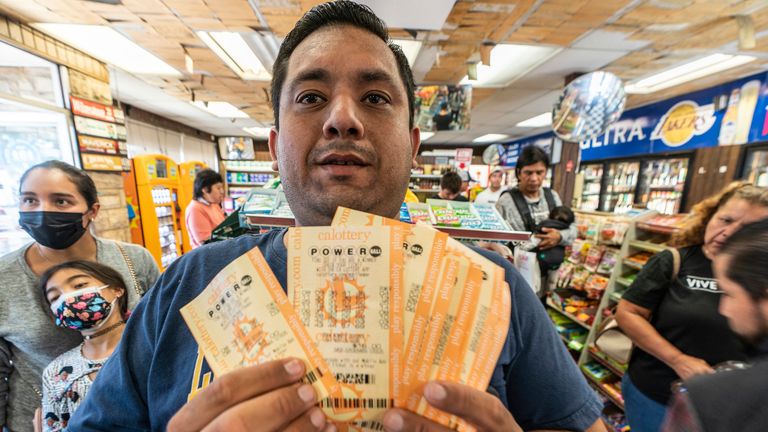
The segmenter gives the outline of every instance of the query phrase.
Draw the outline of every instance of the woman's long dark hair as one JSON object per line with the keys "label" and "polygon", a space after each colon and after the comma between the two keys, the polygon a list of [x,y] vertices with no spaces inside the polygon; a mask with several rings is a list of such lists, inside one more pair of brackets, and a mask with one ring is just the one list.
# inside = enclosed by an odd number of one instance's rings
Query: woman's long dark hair
{"label": "woman's long dark hair", "polygon": [[43,298],[48,305],[47,311],[50,315],[50,303],[47,299],[46,290],[47,285],[51,277],[58,272],[65,269],[73,269],[78,270],[102,282],[112,288],[123,290],[123,295],[119,297],[118,302],[119,311],[122,317],[126,318],[128,313],[128,290],[123,278],[118,272],[111,267],[97,262],[82,260],[74,260],[55,265],[46,270],[42,275],[39,282],[39,287]]}

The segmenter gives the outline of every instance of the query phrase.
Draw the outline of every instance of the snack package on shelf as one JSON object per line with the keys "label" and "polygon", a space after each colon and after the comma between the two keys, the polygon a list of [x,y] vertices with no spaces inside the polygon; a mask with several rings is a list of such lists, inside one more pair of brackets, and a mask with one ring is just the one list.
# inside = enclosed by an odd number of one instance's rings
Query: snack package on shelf
{"label": "snack package on shelf", "polygon": [[603,254],[605,250],[605,247],[601,245],[595,245],[590,248],[584,261],[584,267],[591,272],[595,272],[602,258]]}
{"label": "snack package on shelf", "polygon": [[610,220],[603,224],[600,230],[600,242],[607,245],[621,245],[624,240],[625,235],[629,227],[629,222],[623,221]]}
{"label": "snack package on shelf", "polygon": [[556,288],[560,289],[569,287],[575,270],[575,264],[565,261],[557,271],[557,274],[555,284]]}
{"label": "snack package on shelf", "polygon": [[495,204],[473,203],[473,206],[481,220],[482,224],[482,229],[488,230],[505,231],[510,231],[511,229],[507,223],[503,219],[495,208]]}
{"label": "snack package on shelf", "polygon": [[620,252],[618,249],[610,248],[606,248],[602,258],[599,265],[598,264],[597,272],[604,275],[610,275],[620,258]]}
{"label": "snack package on shelf", "polygon": [[425,223],[431,225],[435,224],[434,218],[429,205],[425,203],[407,203],[406,205],[409,215],[411,223]]}
{"label": "snack package on shelf", "polygon": [[573,276],[571,280],[571,288],[578,290],[584,290],[585,284],[591,273],[590,271],[585,268],[581,267],[574,270]]}
{"label": "snack package on shelf", "polygon": [[597,243],[599,239],[599,235],[600,231],[601,223],[600,219],[594,218],[588,222],[587,227],[584,238],[585,240]]}
{"label": "snack package on shelf", "polygon": [[583,263],[591,246],[591,244],[581,239],[575,239],[571,247],[571,253],[568,257],[568,261],[572,263],[577,264]]}
{"label": "snack package on shelf", "polygon": [[260,189],[254,188],[249,193],[242,210],[245,213],[249,214],[270,215],[272,212],[277,202],[277,191],[273,190]]}
{"label": "snack package on shelf", "polygon": [[640,251],[626,258],[628,261],[633,263],[637,265],[645,265],[649,259],[653,256],[653,253],[646,251]]}
{"label": "snack package on shelf", "polygon": [[475,211],[472,204],[468,202],[449,202],[449,206],[453,211],[455,215],[459,218],[461,227],[471,229],[483,229],[483,221]]}
{"label": "snack package on shelf", "polygon": [[587,293],[587,297],[591,299],[600,299],[607,287],[609,282],[609,279],[603,276],[596,274],[590,275],[585,284],[585,290]]}
{"label": "snack package on shelf", "polygon": [[461,220],[450,206],[450,202],[445,200],[440,200],[428,199],[427,202],[434,216],[435,221],[435,225],[439,226],[454,227],[461,227]]}

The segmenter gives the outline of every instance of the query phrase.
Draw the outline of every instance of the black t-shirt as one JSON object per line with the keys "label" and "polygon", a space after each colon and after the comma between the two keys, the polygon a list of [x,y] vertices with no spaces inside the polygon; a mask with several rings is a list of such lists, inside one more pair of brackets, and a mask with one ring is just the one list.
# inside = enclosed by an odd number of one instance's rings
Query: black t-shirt
{"label": "black t-shirt", "polygon": [[464,202],[468,202],[469,200],[464,196],[460,194],[458,195],[457,195],[451,200],[455,201]]}
{"label": "black t-shirt", "polygon": [[[699,245],[680,249],[681,261],[679,274],[672,283],[673,259],[671,251],[663,251],[653,256],[643,268],[622,298],[637,305],[652,310],[650,322],[659,334],[685,354],[702,359],[713,365],[730,360],[743,360],[747,358],[745,346],[730,329],[726,320],[718,311],[721,293],[713,276],[711,262],[704,254]],[[663,362],[636,347],[627,370],[634,385],[647,396],[666,405],[670,395],[670,384],[679,378],[675,372]]]}

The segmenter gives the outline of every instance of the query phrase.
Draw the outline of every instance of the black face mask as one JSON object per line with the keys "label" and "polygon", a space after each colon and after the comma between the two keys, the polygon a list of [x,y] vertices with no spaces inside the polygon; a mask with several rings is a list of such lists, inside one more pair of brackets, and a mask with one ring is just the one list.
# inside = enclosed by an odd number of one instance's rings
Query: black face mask
{"label": "black face mask", "polygon": [[43,211],[31,211],[29,212],[19,212],[20,217],[19,222],[22,228],[36,241],[40,244],[50,248],[59,250],[68,248],[80,239],[85,232],[82,222],[83,217],[86,213],[59,212]]}

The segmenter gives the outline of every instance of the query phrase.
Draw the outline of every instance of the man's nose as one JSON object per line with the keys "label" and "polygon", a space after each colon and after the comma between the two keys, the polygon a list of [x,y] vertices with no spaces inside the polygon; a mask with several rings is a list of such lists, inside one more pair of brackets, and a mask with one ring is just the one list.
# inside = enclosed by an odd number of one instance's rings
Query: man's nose
{"label": "man's nose", "polygon": [[324,126],[323,132],[326,138],[330,139],[337,138],[359,139],[364,135],[364,127],[360,118],[359,105],[353,97],[340,95],[332,100],[329,113]]}

